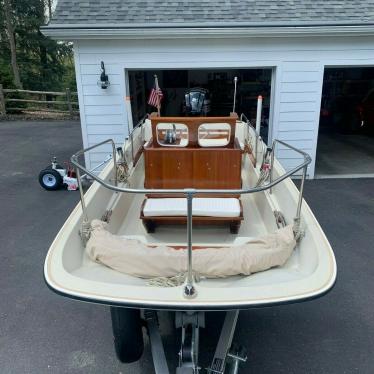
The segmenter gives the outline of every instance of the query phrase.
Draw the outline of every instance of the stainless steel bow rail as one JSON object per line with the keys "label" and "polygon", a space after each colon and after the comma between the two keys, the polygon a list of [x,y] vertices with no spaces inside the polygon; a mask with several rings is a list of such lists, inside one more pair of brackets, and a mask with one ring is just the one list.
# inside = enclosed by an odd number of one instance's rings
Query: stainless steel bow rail
{"label": "stainless steel bow rail", "polygon": [[[295,228],[299,230],[304,184],[307,172],[307,168],[311,161],[311,157],[306,153],[280,140],[274,140],[272,144],[272,153],[270,169],[270,179],[268,184],[248,189],[229,189],[225,190],[217,189],[195,189],[191,188],[181,189],[139,189],[122,187],[118,186],[117,173],[117,166],[116,145],[112,139],[108,139],[97,144],[81,150],[71,157],[71,161],[76,169],[83,214],[83,222],[87,224],[89,222],[87,212],[80,176],[80,170],[99,183],[106,188],[116,192],[135,194],[146,194],[150,195],[157,194],[184,194],[187,200],[187,243],[188,265],[186,282],[184,288],[184,296],[187,298],[193,298],[198,294],[194,284],[192,246],[192,202],[195,195],[213,194],[238,195],[260,192],[268,190],[272,193],[272,188],[284,180],[302,169],[302,178],[295,219]],[[78,162],[79,157],[87,152],[105,144],[112,144],[112,150],[114,181],[114,185],[104,180]],[[278,144],[282,145],[300,154],[304,158],[302,163],[273,180],[273,169],[275,148]],[[253,128],[248,121],[246,122],[249,127]],[[256,133],[256,143],[258,136]]]}
{"label": "stainless steel bow rail", "polygon": [[[80,171],[84,172],[91,178],[110,190],[121,193],[144,194],[184,194],[187,200],[187,248],[188,262],[187,275],[183,290],[184,297],[189,298],[196,297],[197,292],[194,280],[193,269],[192,232],[192,207],[193,199],[196,194],[249,194],[268,190],[272,194],[272,188],[287,178],[302,170],[302,178],[295,218],[294,229],[296,239],[300,234],[300,219],[304,185],[308,165],[311,161],[310,155],[280,140],[273,140],[271,149],[269,181],[266,185],[261,185],[254,188],[244,189],[219,190],[215,189],[137,189],[118,186],[116,145],[111,138],[98,144],[79,151],[70,158],[76,169],[79,186],[83,215],[82,232],[86,228],[89,233],[89,223],[80,176]],[[199,328],[205,326],[205,312],[181,311],[176,313],[176,327],[182,330],[182,342],[179,354],[179,362],[176,372],[178,374],[197,374],[201,371],[198,362]],[[245,350],[241,347],[234,348],[232,342],[239,314],[239,310],[227,311],[213,360],[207,372],[213,374],[238,374],[239,364],[246,360]],[[105,144],[111,144],[113,161],[114,185],[102,179],[92,171],[86,169],[78,160],[83,154]],[[157,313],[153,311],[144,311],[145,318],[151,343],[154,366],[156,374],[168,374],[169,372],[159,330],[157,326]],[[281,145],[298,153],[303,157],[303,162],[277,178],[273,180],[274,153],[277,145]],[[254,133],[255,137],[255,160],[257,161],[258,151],[258,143],[261,139],[259,135],[246,117],[242,115],[241,120],[245,119],[247,126],[247,138],[251,128]],[[136,126],[129,136],[131,143],[131,157],[134,165],[134,131],[139,129],[142,124]],[[120,163],[125,161],[123,152],[119,152]],[[144,136],[143,128],[140,128],[141,136]]]}

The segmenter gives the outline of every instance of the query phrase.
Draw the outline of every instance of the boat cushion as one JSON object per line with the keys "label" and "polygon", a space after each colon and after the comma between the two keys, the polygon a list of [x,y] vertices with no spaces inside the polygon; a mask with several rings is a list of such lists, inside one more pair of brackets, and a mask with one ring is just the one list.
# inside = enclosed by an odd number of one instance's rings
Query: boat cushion
{"label": "boat cushion", "polygon": [[[223,217],[239,217],[241,213],[241,209],[239,199],[235,198],[194,198],[192,207],[194,216]],[[145,202],[143,209],[143,214],[145,217],[166,216],[187,216],[187,198],[148,198]]]}
{"label": "boat cushion", "polygon": [[[172,277],[187,272],[187,256],[186,249],[177,249],[164,245],[150,246],[136,239],[130,239],[115,235],[107,230],[107,223],[94,219],[91,223],[91,235],[86,247],[86,252],[92,260],[107,266],[115,270],[129,275],[143,278],[166,277]],[[201,276],[212,278],[232,276],[241,274],[248,275],[252,273],[266,270],[275,266],[283,266],[291,255],[296,244],[294,237],[292,224],[269,234],[250,240],[246,243],[238,245],[197,249],[193,250],[193,271]]]}
{"label": "boat cushion", "polygon": [[216,139],[203,138],[199,139],[199,145],[202,147],[222,147],[227,145],[229,141],[229,140],[225,138],[221,139],[220,138]]}

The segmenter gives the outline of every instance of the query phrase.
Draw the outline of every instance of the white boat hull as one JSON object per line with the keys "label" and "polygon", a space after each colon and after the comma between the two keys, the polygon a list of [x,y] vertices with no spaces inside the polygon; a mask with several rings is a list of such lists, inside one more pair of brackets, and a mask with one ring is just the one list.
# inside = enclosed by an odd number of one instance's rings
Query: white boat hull
{"label": "white boat hull", "polygon": [[[308,205],[303,201],[301,212],[301,223],[306,235],[302,239],[285,265],[248,276],[240,276],[218,279],[204,279],[196,284],[197,294],[193,299],[185,298],[182,286],[172,287],[150,287],[146,280],[120,273],[90,260],[86,254],[79,233],[83,216],[80,203],[77,205],[52,243],[45,260],[44,273],[47,284],[56,292],[69,297],[90,302],[138,308],[185,310],[220,310],[239,309],[305,301],[321,296],[331,289],[336,279],[336,264],[333,252],[327,239]],[[229,234],[225,228],[205,227],[195,227],[193,233],[193,245],[234,245],[275,230],[276,226],[273,211],[278,210],[282,212],[287,222],[292,224],[297,205],[299,192],[293,182],[289,178],[272,188],[272,193],[267,191],[241,196],[245,219],[237,236]],[[147,234],[139,218],[140,206],[144,196],[131,194],[117,193],[117,198],[113,198],[114,193],[95,181],[85,195],[89,219],[100,218],[107,209],[110,203],[113,212],[108,229],[114,234],[137,238],[149,244],[162,243],[186,245],[186,227],[161,228],[154,234]],[[253,186],[258,177],[259,170],[254,168],[246,155],[242,174],[243,187]],[[143,181],[143,162],[142,157],[133,171],[130,182],[132,188],[141,188]],[[112,173],[113,163],[107,165],[101,174],[102,179],[109,180]],[[275,161],[274,170],[274,179],[285,172],[279,163]]]}

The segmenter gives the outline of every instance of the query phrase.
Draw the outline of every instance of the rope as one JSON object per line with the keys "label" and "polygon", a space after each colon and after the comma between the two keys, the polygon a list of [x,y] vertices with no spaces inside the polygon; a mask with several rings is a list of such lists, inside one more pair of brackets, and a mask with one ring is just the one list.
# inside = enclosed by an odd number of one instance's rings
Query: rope
{"label": "rope", "polygon": [[[267,168],[262,168],[260,174],[259,178],[255,186],[255,187],[259,187],[260,186],[266,182],[270,175],[270,167],[265,167]],[[265,163],[263,166],[266,165]]]}
{"label": "rope", "polygon": [[82,224],[81,225],[80,232],[79,232],[84,245],[85,247],[90,237],[92,230],[92,228],[90,222],[83,220]]}
{"label": "rope", "polygon": [[255,187],[258,187],[262,185],[267,181],[270,176],[271,165],[270,162],[271,153],[274,151],[269,148],[267,148],[266,153],[265,153],[263,158],[263,162],[261,166],[261,170],[260,175]]}
{"label": "rope", "polygon": [[[186,273],[180,273],[176,275],[171,277],[158,277],[152,278],[147,281],[147,285],[149,286],[156,287],[175,287],[180,286],[185,283],[186,275]],[[202,278],[196,273],[194,273],[194,278],[195,282],[199,282]]]}
{"label": "rope", "polygon": [[294,237],[297,242],[301,240],[305,235],[305,230],[301,227],[300,220],[299,222],[296,218],[294,221],[293,229]]}
{"label": "rope", "polygon": [[274,212],[274,217],[275,215],[276,222],[278,229],[281,228],[286,227],[286,221],[284,216],[280,211],[276,210]]}
{"label": "rope", "polygon": [[117,178],[118,182],[128,183],[129,173],[129,169],[128,165],[126,161],[120,162],[122,163],[117,164]]}
{"label": "rope", "polygon": [[175,287],[179,286],[183,284],[185,280],[185,275],[186,274],[182,273],[172,277],[159,277],[153,278],[148,280],[147,284],[148,286],[157,287]]}
{"label": "rope", "polygon": [[248,139],[245,139],[244,142],[244,150],[243,148],[244,153],[252,154],[252,149],[250,143]]}

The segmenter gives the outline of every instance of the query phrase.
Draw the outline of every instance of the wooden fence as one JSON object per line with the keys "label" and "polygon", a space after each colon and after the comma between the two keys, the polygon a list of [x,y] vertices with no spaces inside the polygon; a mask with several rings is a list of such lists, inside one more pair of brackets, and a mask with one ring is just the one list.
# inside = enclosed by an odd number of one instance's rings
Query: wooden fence
{"label": "wooden fence", "polygon": [[[77,92],[71,92],[68,88],[63,92],[41,91],[37,91],[18,89],[4,89],[0,83],[0,116],[3,116],[8,113],[21,112],[47,112],[64,113],[73,116],[79,114],[79,105],[77,101]],[[72,97],[76,97],[73,102]]]}

